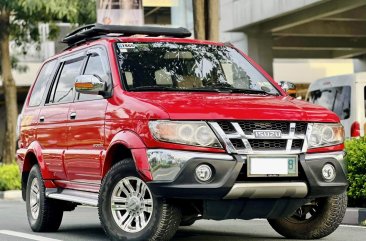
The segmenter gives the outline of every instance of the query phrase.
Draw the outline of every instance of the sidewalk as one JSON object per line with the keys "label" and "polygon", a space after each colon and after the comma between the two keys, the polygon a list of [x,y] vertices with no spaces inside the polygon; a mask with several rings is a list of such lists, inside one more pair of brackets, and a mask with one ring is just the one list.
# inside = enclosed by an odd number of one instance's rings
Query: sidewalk
{"label": "sidewalk", "polygon": [[366,208],[347,208],[347,210],[344,218],[342,223],[344,224],[353,225],[361,225],[363,222],[363,225],[366,225]]}
{"label": "sidewalk", "polygon": [[21,200],[22,198],[21,191],[19,190],[13,190],[11,191],[0,191],[0,200]]}

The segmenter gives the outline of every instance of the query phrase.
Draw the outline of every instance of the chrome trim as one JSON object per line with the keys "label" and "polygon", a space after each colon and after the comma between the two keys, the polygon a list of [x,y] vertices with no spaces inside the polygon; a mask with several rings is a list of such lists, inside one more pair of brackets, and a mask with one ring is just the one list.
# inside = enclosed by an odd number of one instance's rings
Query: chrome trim
{"label": "chrome trim", "polygon": [[235,183],[230,192],[223,198],[226,199],[251,198],[281,198],[285,197],[296,198],[304,198],[308,193],[308,188],[305,182],[267,182],[263,183]]}
{"label": "chrome trim", "polygon": [[154,182],[155,181],[173,181],[178,175],[184,167],[189,160],[193,159],[198,158],[210,160],[214,160],[231,161],[235,159],[231,156],[226,154],[214,153],[191,152],[189,151],[180,151],[164,149],[147,149],[147,156]]}
{"label": "chrome trim", "polygon": [[302,147],[302,152],[306,152],[308,148],[308,145],[310,138],[312,130],[312,127],[313,123],[308,123],[307,127],[306,136],[304,139],[303,148]]}
{"label": "chrome trim", "polygon": [[[214,122],[209,122],[209,124],[212,128],[213,130],[220,142],[225,148],[228,152],[229,153],[235,153],[235,147],[234,147],[229,139],[229,136],[227,136],[218,123]],[[240,138],[240,137],[241,136],[237,137]]]}
{"label": "chrome trim", "polygon": [[[296,134],[296,123],[291,121],[289,132],[288,134],[284,134],[279,138],[255,138],[254,134],[250,135],[245,134],[238,122],[232,121],[234,122],[230,122],[234,129],[236,133],[225,133],[221,126],[216,122],[208,122],[217,136],[219,140],[225,148],[228,153],[236,153],[241,155],[248,154],[269,154],[267,153],[276,154],[298,154],[303,153],[307,151],[307,147],[308,139],[311,133],[311,124],[306,122],[307,128],[305,134]],[[257,151],[252,149],[249,140],[253,139],[280,140],[287,140],[286,147],[282,150],[265,150]],[[240,139],[243,143],[245,148],[239,150],[235,148],[230,139]],[[292,147],[293,140],[303,140],[303,145],[301,149],[293,150],[291,149]]]}
{"label": "chrome trim", "polygon": [[291,151],[292,144],[294,136],[295,136],[296,124],[297,123],[290,123],[289,136],[286,147],[286,152]]}
{"label": "chrome trim", "polygon": [[[252,152],[253,151],[250,144],[248,140],[248,138],[245,133],[237,122],[232,122],[232,124],[235,130],[236,130],[243,142],[247,151],[250,152]],[[255,139],[254,135],[253,136]]]}
{"label": "chrome trim", "polygon": [[98,193],[87,192],[85,191],[81,191],[66,189],[59,190],[55,188],[47,188],[46,191],[46,196],[47,198],[60,200],[74,202],[72,203],[77,203],[84,204],[92,206],[98,206]]}

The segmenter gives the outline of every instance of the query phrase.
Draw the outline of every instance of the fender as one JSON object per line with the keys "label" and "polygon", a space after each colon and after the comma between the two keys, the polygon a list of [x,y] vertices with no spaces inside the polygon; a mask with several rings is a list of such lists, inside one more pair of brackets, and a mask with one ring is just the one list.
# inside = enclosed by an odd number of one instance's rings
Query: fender
{"label": "fender", "polygon": [[33,141],[28,147],[27,149],[20,149],[17,151],[17,155],[18,165],[19,165],[22,172],[25,171],[30,171],[31,167],[31,164],[29,158],[30,154],[32,154],[36,157],[38,164],[40,168],[43,179],[53,179],[53,175],[52,174],[48,169],[46,164],[43,159],[42,151],[42,147],[40,145],[37,141]]}
{"label": "fender", "polygon": [[150,172],[150,167],[147,160],[146,150],[146,146],[140,137],[134,132],[125,130],[119,132],[114,136],[107,149],[106,154],[105,160],[103,164],[103,171],[102,169],[103,177],[107,173],[113,161],[113,155],[112,157],[114,147],[121,145],[130,150],[135,163],[136,168],[143,176],[147,181],[152,181],[152,176]]}

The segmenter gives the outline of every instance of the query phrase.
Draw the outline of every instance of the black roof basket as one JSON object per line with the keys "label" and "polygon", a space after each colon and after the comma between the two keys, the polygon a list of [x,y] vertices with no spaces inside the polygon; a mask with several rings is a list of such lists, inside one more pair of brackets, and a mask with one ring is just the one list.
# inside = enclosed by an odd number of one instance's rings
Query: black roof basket
{"label": "black roof basket", "polygon": [[183,27],[178,28],[174,28],[151,26],[136,26],[114,25],[104,25],[96,23],[97,24],[92,24],[83,26],[66,35],[62,42],[68,44],[68,47],[84,41],[93,39],[110,34],[120,34],[123,36],[129,36],[138,34],[156,37],[159,36],[163,36],[180,38],[191,37],[191,32]]}

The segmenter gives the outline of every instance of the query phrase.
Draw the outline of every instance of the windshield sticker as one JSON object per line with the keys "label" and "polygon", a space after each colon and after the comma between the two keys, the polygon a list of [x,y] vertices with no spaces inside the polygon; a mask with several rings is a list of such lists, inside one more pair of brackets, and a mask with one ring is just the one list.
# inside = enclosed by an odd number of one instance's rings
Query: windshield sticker
{"label": "windshield sticker", "polygon": [[135,45],[132,43],[117,43],[117,45],[120,50],[125,49],[131,49],[135,48]]}

